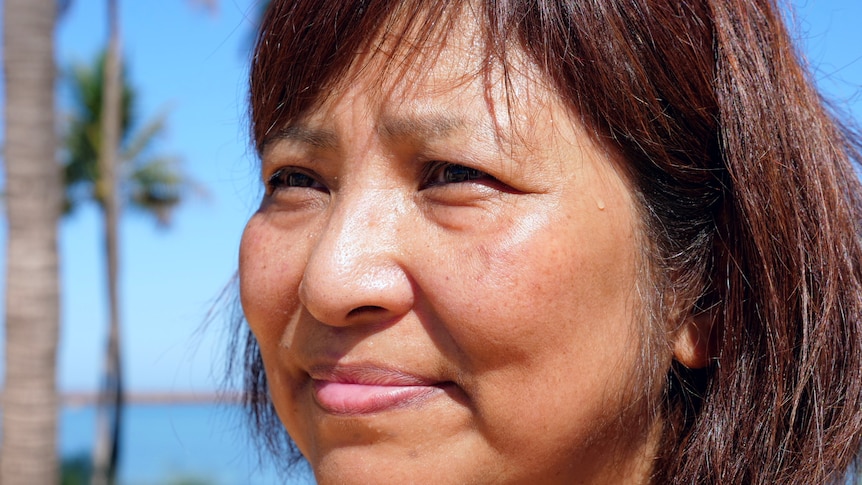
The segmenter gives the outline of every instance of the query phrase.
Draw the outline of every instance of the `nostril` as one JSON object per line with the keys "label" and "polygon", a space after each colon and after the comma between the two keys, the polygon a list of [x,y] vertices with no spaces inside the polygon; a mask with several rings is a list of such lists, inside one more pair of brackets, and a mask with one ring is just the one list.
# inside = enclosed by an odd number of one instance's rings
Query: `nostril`
{"label": "nostril", "polygon": [[376,313],[385,312],[385,308],[378,306],[367,305],[358,307],[352,310],[348,313],[348,317],[354,317],[362,315],[366,315],[370,314],[372,315]]}

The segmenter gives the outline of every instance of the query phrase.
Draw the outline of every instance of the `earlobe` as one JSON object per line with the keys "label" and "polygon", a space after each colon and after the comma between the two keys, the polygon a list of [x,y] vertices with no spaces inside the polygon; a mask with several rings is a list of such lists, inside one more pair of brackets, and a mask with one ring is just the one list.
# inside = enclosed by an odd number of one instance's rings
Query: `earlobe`
{"label": "earlobe", "polygon": [[698,315],[687,317],[677,332],[674,338],[674,358],[681,364],[690,369],[699,369],[705,367],[713,355],[714,344],[712,340],[713,332],[713,315],[709,312],[703,312]]}

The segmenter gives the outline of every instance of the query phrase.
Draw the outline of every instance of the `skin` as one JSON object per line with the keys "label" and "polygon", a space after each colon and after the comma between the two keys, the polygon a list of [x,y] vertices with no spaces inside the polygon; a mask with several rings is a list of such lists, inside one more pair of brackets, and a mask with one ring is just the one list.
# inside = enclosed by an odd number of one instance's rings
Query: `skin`
{"label": "skin", "polygon": [[373,59],[297,123],[278,132],[262,151],[262,177],[267,192],[244,232],[240,254],[241,298],[246,317],[260,347],[273,402],[284,425],[323,483],[646,483],[661,427],[644,409],[643,397],[656,395],[642,384],[641,336],[646,326],[636,288],[639,279],[640,227],[632,191],[608,150],[595,144],[565,106],[525,61],[510,72],[513,105],[508,110],[504,91],[485,91],[476,41],[465,27],[450,34],[437,56],[418,61],[400,77],[380,80],[381,61]]}

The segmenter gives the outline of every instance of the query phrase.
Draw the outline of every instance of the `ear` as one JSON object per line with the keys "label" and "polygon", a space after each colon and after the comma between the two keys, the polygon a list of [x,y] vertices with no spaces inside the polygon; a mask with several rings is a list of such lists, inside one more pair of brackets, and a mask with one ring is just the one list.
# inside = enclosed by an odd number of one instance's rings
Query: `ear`
{"label": "ear", "polygon": [[685,318],[674,338],[674,359],[686,367],[692,369],[697,369],[705,367],[714,353],[714,345],[712,341],[714,320],[712,312],[705,311],[695,315],[691,315]]}

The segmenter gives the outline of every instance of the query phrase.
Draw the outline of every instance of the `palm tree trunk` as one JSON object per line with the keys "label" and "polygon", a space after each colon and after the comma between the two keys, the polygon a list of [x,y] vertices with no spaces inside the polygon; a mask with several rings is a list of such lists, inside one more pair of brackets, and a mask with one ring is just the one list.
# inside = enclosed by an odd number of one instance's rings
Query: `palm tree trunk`
{"label": "palm tree trunk", "polygon": [[58,402],[56,386],[56,355],[59,326],[59,290],[57,244],[57,226],[61,213],[61,173],[56,158],[55,114],[54,97],[55,71],[53,43],[56,14],[56,0],[5,0],[3,33],[4,75],[6,88],[5,127],[6,202],[8,221],[6,312],[6,371],[2,421],[3,439],[0,449],[0,482],[5,485],[58,483],[57,445],[56,440]]}
{"label": "palm tree trunk", "polygon": [[104,234],[106,261],[109,314],[109,332],[106,348],[103,387],[101,392],[97,422],[93,485],[109,485],[115,482],[120,443],[123,402],[118,275],[119,270],[118,226],[120,209],[116,185],[121,121],[121,61],[118,8],[117,0],[108,0],[109,42],[105,61],[104,86],[101,119],[102,134],[99,155],[99,173],[98,190],[104,214]]}

